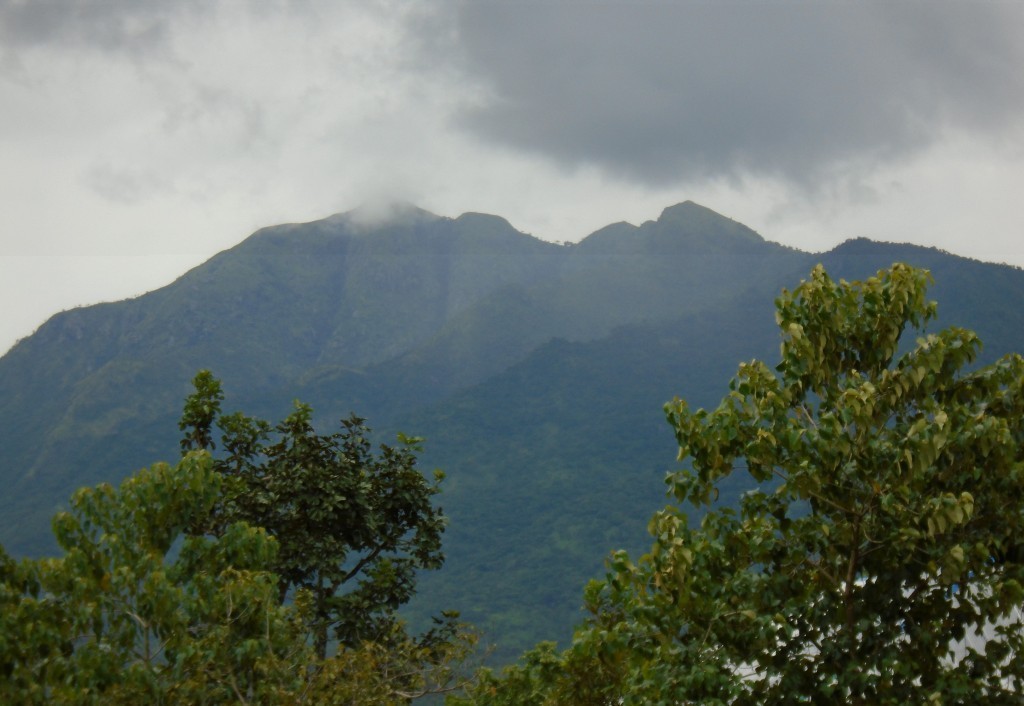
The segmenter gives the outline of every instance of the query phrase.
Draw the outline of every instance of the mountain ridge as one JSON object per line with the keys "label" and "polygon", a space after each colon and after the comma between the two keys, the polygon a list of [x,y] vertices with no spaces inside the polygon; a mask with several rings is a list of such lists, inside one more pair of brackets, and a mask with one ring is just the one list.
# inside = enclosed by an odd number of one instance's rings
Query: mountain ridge
{"label": "mountain ridge", "polygon": [[694,202],[682,202],[643,224],[612,223],[572,246],[550,243],[518,231],[502,217],[471,213],[448,219],[405,204],[390,221],[379,211],[263,228],[162,288],[133,299],[62,312],[0,358],[0,480],[9,491],[0,498],[0,541],[14,554],[49,552],[48,520],[77,486],[113,480],[157,460],[173,460],[178,452],[176,421],[192,375],[204,367],[222,379],[228,395],[224,408],[280,420],[296,397],[311,404],[324,427],[354,410],[386,439],[398,430],[427,437],[423,465],[443,467],[449,476],[440,502],[450,511],[449,568],[424,580],[422,606],[460,609],[498,640],[504,657],[540,639],[564,637],[577,614],[580,587],[612,548],[644,549],[643,524],[663,499],[660,477],[674,462],[672,435],[662,421],[661,404],[677,394],[702,406],[717,404],[738,361],[758,357],[772,361],[778,346],[771,303],[782,287],[792,288],[820,261],[836,278],[861,279],[899,259],[933,270],[941,323],[974,327],[986,342],[985,358],[1024,348],[1024,270],[960,258],[931,248],[852,239],[825,253],[807,253],[766,240],[754,231]]}

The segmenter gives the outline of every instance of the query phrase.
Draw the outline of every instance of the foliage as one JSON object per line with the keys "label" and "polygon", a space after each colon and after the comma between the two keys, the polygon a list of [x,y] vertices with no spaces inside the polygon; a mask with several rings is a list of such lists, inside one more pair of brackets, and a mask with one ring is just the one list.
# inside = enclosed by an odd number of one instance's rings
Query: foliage
{"label": "foliage", "polygon": [[278,576],[282,601],[290,589],[303,589],[313,597],[313,627],[319,657],[325,657],[329,633],[348,646],[386,638],[396,626],[395,611],[413,596],[416,571],[442,566],[441,538],[446,518],[431,502],[444,475],[436,470],[432,484],[415,468],[419,439],[399,436],[399,446],[380,445],[380,455],[373,454],[364,421],[354,415],[341,421],[341,431],[319,435],[312,426],[312,408],[296,401],[293,413],[272,429],[267,422],[240,414],[220,415],[221,385],[208,371],[201,371],[194,380],[195,392],[186,401],[180,428],[186,432],[182,448],[213,447],[211,427],[216,422],[221,430],[225,455],[213,464],[229,480],[224,501],[212,508],[205,527],[218,535],[238,520],[267,529],[281,547],[272,567]]}
{"label": "foliage", "polygon": [[559,653],[554,642],[542,642],[525,653],[516,665],[504,668],[499,675],[489,668],[481,669],[476,682],[468,687],[463,694],[450,696],[446,702],[450,706],[472,706],[477,704],[489,706],[561,706],[565,704],[576,706],[606,706],[618,702],[617,687],[624,678],[619,660],[601,661],[586,649],[572,649]]}
{"label": "foliage", "polygon": [[447,690],[461,683],[460,667],[474,646],[475,638],[450,614],[420,640],[412,640],[397,623],[386,641],[368,642],[325,659],[316,654],[308,628],[314,607],[313,596],[301,590],[293,603],[281,604],[277,576],[268,569],[275,564],[278,545],[264,530],[237,521],[212,538],[188,533],[188,528],[220,502],[223,483],[206,452],[190,451],[175,468],[160,463],[125,481],[118,490],[106,485],[76,492],[69,512],[57,515],[53,525],[64,554],[61,558],[15,561],[0,551],[0,702],[34,704],[240,703],[269,704],[405,704],[415,696]]}
{"label": "foliage", "polygon": [[[696,528],[679,507],[670,507],[652,517],[649,529],[655,540],[650,552],[634,563],[624,552],[613,555],[607,580],[589,585],[586,598],[592,617],[577,631],[573,646],[540,673],[535,655],[498,678],[485,676],[472,703],[491,703],[497,693],[508,703],[555,703],[567,689],[589,688],[609,703],[789,703],[800,701],[887,704],[920,703],[1017,703],[1024,685],[1022,606],[1024,577],[1020,539],[1024,518],[1024,359],[1013,354],[981,369],[968,369],[981,344],[972,332],[954,327],[920,337],[912,348],[899,347],[904,329],[924,327],[937,310],[925,297],[929,273],[898,264],[862,282],[832,281],[820,266],[794,292],[784,292],[775,304],[783,339],[780,362],[775,371],[758,361],[741,365],[727,396],[714,411],[692,410],[680,399],[665,407],[681,451],[693,466],[668,478],[673,496],[707,512]],[[719,483],[744,469],[759,484],[734,509],[717,504]]]}
{"label": "foliage", "polygon": [[72,499],[70,511],[55,516],[54,530],[65,553],[61,558],[4,564],[4,701],[8,703],[138,703],[142,701],[212,703],[273,702],[281,690],[301,677],[293,662],[303,651],[300,627],[278,601],[275,576],[267,571],[277,548],[263,530],[236,523],[217,539],[182,535],[187,525],[216,502],[220,483],[206,454],[192,453],[174,467],[158,464],[125,481],[117,491],[108,485],[78,491]]}
{"label": "foliage", "polygon": [[456,615],[451,613],[435,620],[435,627],[419,639],[411,639],[402,625],[393,625],[391,634],[376,642],[364,642],[356,648],[342,649],[329,658],[321,660],[303,695],[307,703],[319,706],[386,706],[406,704],[418,698],[461,691],[471,685],[466,666],[477,645],[476,635],[456,621]]}

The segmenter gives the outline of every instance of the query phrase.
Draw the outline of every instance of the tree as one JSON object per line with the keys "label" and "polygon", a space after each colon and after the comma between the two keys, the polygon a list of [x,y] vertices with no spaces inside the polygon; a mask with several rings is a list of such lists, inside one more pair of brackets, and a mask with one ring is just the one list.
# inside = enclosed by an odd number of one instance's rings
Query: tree
{"label": "tree", "polygon": [[[922,329],[936,314],[936,305],[926,299],[930,274],[899,263],[862,282],[832,281],[820,266],[793,292],[784,291],[775,304],[782,336],[781,361],[774,370],[758,360],[742,364],[717,409],[693,411],[678,398],[665,407],[688,469],[669,475],[668,484],[675,499],[705,514],[692,526],[682,506],[665,508],[651,519],[652,550],[635,562],[621,551],[611,557],[607,579],[590,585],[585,596],[592,615],[576,633],[573,646],[541,677],[527,665],[481,682],[481,689],[533,691],[532,703],[553,703],[553,694],[586,686],[607,703],[758,703],[938,704],[1019,703],[1024,687],[1022,604],[1024,579],[1020,538],[1024,529],[1024,358],[1011,354],[984,368],[970,368],[981,344],[971,331],[951,327],[900,346],[905,329]],[[733,508],[718,504],[718,481],[741,471],[749,474],[754,488]]]}
{"label": "tree", "polygon": [[303,625],[278,601],[276,578],[269,570],[277,544],[262,530],[238,522],[217,538],[183,535],[193,518],[208,511],[218,497],[220,481],[205,453],[192,452],[174,467],[159,463],[129,478],[118,489],[105,485],[80,490],[72,497],[70,510],[54,517],[54,529],[63,557],[16,563],[4,555],[0,562],[4,629],[0,650],[4,673],[0,694],[4,703],[275,703],[301,687],[302,675],[294,666],[306,655]]}
{"label": "tree", "polygon": [[[117,489],[107,484],[79,490],[52,523],[62,557],[15,561],[0,548],[0,702],[34,704],[236,703],[283,704],[406,704],[421,696],[448,692],[466,684],[464,665],[475,647],[476,636],[451,613],[444,613],[424,635],[410,636],[395,610],[412,596],[415,569],[439,567],[444,515],[431,504],[442,474],[429,483],[415,468],[416,439],[400,438],[400,446],[373,454],[361,418],[344,419],[341,432],[321,436],[312,429],[310,408],[297,402],[294,413],[276,427],[239,414],[220,417],[221,384],[203,372],[196,379],[196,393],[187,399],[181,423],[183,456],[178,465],[157,464],[128,478]],[[214,423],[222,429],[225,458],[212,459]],[[329,626],[343,641],[329,656],[326,649]],[[358,584],[342,595],[338,590],[347,582]]]}
{"label": "tree", "polygon": [[465,683],[462,666],[475,645],[475,636],[449,616],[419,639],[410,638],[398,622],[384,639],[345,648],[326,658],[317,655],[310,630],[316,602],[307,590],[299,590],[288,604],[280,600],[279,577],[270,570],[277,560],[278,544],[265,530],[240,522],[223,527],[217,536],[201,536],[190,529],[223,500],[224,480],[205,451],[191,451],[174,467],[159,463],[124,481],[118,489],[104,484],[76,492],[68,512],[57,514],[53,526],[64,555],[58,558],[15,561],[0,549],[0,702],[15,704],[248,704],[405,704],[422,695],[447,691]]}
{"label": "tree", "polygon": [[[432,502],[444,474],[436,470],[431,483],[415,467],[421,439],[399,436],[398,446],[380,445],[379,455],[373,453],[365,420],[353,415],[341,421],[340,431],[319,435],[312,425],[312,408],[296,401],[294,411],[277,426],[242,414],[220,415],[221,385],[208,371],[201,371],[194,380],[195,391],[186,401],[180,427],[185,433],[182,449],[214,448],[212,425],[220,427],[224,454],[213,463],[228,481],[224,501],[212,508],[203,528],[217,533],[238,520],[266,529],[280,545],[273,568],[279,578],[281,599],[291,590],[304,589],[312,595],[314,636],[319,657],[325,657],[330,634],[347,646],[393,638],[397,609],[413,596],[416,571],[442,566],[441,536],[446,517]],[[456,613],[442,619],[454,624]]]}

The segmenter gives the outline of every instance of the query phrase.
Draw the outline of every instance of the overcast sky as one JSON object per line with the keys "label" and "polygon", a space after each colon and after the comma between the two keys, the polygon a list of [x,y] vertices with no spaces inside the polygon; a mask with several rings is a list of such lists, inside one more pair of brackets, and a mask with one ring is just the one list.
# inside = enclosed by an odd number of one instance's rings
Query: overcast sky
{"label": "overcast sky", "polygon": [[131,296],[158,287],[267,224],[312,220],[382,199],[404,199],[443,216],[475,210],[503,215],[521,230],[549,240],[575,241],[609,222],[653,220],[667,206],[690,198],[755,229],[768,239],[820,252],[854,236],[926,244],[976,258],[1024,265],[1024,2],[554,2],[381,2],[192,0],[0,0],[0,352],[61,309]]}

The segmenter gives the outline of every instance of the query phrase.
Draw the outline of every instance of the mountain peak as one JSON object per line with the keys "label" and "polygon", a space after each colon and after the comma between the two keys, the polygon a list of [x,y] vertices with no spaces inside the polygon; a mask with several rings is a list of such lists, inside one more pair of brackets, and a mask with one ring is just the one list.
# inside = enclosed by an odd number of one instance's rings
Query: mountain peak
{"label": "mountain peak", "polygon": [[664,209],[656,222],[658,226],[669,227],[685,236],[697,235],[719,239],[733,237],[752,242],[763,242],[763,238],[758,233],[736,221],[692,201],[688,200]]}
{"label": "mountain peak", "polygon": [[664,208],[658,220],[660,221],[668,219],[673,220],[681,218],[706,217],[726,218],[720,214],[691,200],[686,201]]}
{"label": "mountain peak", "polygon": [[493,230],[510,231],[514,231],[515,229],[508,220],[500,216],[485,213],[475,212],[466,212],[455,218],[456,222],[462,226],[472,228],[480,228],[486,231]]}
{"label": "mountain peak", "polygon": [[409,225],[439,219],[439,216],[418,207],[414,204],[403,200],[373,199],[365,202],[353,210],[338,215],[337,218],[359,228],[375,228],[384,226]]}

